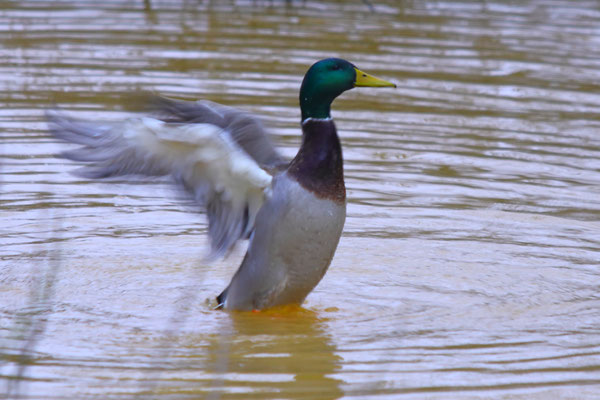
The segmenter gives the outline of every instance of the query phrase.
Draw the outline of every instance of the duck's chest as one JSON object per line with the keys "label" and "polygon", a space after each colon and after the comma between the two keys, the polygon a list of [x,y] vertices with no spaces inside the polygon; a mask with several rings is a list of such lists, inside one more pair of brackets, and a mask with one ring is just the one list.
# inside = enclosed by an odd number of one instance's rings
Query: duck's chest
{"label": "duck's chest", "polygon": [[331,262],[342,232],[346,215],[346,202],[319,197],[284,173],[275,179],[272,195],[261,211],[265,213],[255,233],[255,239],[264,240],[264,248],[269,254],[265,256],[272,268],[284,273],[289,286],[310,291],[320,280]]}
{"label": "duck's chest", "polygon": [[[280,191],[279,201],[284,205],[281,210],[281,223],[278,230],[280,235],[289,239],[299,251],[308,251],[312,250],[319,253],[319,249],[335,249],[345,221],[346,213],[346,201],[333,200],[327,197],[320,197],[284,174],[277,184]],[[278,201],[278,197],[274,197],[274,201]]]}

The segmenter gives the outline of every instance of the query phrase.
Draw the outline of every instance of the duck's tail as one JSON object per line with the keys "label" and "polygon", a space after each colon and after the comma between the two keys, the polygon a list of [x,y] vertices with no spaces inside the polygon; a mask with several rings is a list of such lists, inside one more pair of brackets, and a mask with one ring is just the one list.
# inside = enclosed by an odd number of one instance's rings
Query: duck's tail
{"label": "duck's tail", "polygon": [[229,285],[221,294],[216,297],[218,304],[218,305],[214,308],[219,310],[224,308],[227,296],[227,293],[229,289]]}

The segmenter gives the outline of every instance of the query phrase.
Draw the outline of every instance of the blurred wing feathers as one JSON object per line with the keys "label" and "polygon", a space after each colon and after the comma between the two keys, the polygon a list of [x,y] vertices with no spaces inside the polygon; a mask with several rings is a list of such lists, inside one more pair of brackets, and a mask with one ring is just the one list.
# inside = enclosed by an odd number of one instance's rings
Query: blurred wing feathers
{"label": "blurred wing feathers", "polygon": [[251,157],[261,166],[274,167],[285,162],[275,149],[269,138],[268,134],[259,119],[249,114],[236,109],[208,101],[200,100],[195,102],[174,100],[162,97],[153,97],[150,103],[153,109],[159,114],[160,118],[173,122],[190,123],[209,123],[220,127],[230,133],[232,139]]}
{"label": "blurred wing feathers", "polygon": [[211,257],[223,256],[239,239],[247,237],[253,228],[255,217],[269,191],[272,177],[260,167],[231,136],[231,132],[211,123],[169,123],[151,118],[130,119],[120,124],[98,126],[90,122],[76,121],[54,112],[48,112],[50,131],[57,138],[85,146],[74,150],[63,152],[64,156],[73,160],[94,163],[77,171],[80,175],[91,178],[100,178],[127,175],[140,175],[153,176],[170,175],[193,195],[196,201],[206,208],[209,221],[209,234],[211,241]]}

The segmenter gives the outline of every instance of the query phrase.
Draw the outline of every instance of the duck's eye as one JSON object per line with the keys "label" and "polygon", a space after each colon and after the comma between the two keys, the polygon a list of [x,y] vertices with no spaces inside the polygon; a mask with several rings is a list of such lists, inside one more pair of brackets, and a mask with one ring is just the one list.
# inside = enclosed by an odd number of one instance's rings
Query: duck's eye
{"label": "duck's eye", "polygon": [[340,68],[340,66],[336,64],[333,64],[330,68],[330,69],[336,71],[334,70],[339,70]]}

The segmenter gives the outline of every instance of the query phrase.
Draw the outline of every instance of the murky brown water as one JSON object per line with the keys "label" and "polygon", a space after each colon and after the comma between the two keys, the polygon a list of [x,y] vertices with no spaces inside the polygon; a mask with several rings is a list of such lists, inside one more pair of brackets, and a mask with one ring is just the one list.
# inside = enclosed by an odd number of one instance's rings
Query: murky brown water
{"label": "murky brown water", "polygon": [[[45,2],[4,0],[0,5],[0,356],[0,396],[39,399],[267,399],[600,399],[600,9],[594,1],[452,2],[371,0],[374,12],[362,1],[75,1]],[[301,309],[253,314],[213,312],[205,301],[220,292],[237,266],[244,249],[217,265],[203,265],[205,221],[177,199],[167,184],[145,181],[138,184],[91,182],[69,175],[75,165],[53,157],[62,147],[47,135],[42,110],[56,105],[78,116],[101,119],[125,118],[129,106],[122,102],[131,91],[148,90],[171,96],[208,99],[259,113],[272,128],[284,153],[292,157],[299,143],[297,92],[304,72],[316,59],[343,56],[365,70],[398,83],[398,90],[357,89],[336,100],[333,113],[343,140],[349,201],[347,227],[329,272]]]}

